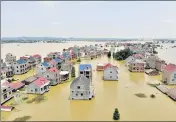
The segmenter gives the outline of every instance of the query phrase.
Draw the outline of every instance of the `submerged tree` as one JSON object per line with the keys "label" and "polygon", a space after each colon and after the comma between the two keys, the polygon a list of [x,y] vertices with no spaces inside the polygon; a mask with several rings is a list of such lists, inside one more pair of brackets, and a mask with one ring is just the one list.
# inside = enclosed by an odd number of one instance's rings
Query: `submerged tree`
{"label": "submerged tree", "polygon": [[75,77],[75,67],[72,67],[71,73],[71,77]]}
{"label": "submerged tree", "polygon": [[81,61],[80,57],[77,61],[77,62],[81,62]]}
{"label": "submerged tree", "polygon": [[111,52],[109,51],[107,55],[109,59],[111,56]]}
{"label": "submerged tree", "polygon": [[115,120],[119,120],[120,119],[120,115],[118,109],[116,107],[115,110],[113,114],[113,119]]}

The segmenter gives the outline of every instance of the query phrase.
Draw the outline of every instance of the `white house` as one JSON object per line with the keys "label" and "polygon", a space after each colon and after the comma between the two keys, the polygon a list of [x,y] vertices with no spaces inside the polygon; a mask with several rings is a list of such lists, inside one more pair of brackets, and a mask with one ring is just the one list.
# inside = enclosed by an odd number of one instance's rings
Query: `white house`
{"label": "white house", "polygon": [[21,60],[17,60],[14,64],[13,62],[14,72],[14,74],[18,75],[22,74],[27,73],[29,69],[29,65],[27,61],[20,59]]}
{"label": "white house", "polygon": [[118,80],[119,76],[118,78],[118,72],[119,74],[117,66],[114,66],[109,63],[105,65],[104,68],[103,76],[103,80],[111,81],[115,81]]}
{"label": "white house", "polygon": [[1,80],[1,104],[2,104],[7,101],[13,97],[12,90],[13,90],[11,86],[8,84],[10,83],[6,84],[8,82],[4,80]]}
{"label": "white house", "polygon": [[49,91],[49,87],[50,81],[45,78],[41,77],[38,77],[40,78],[36,78],[38,79],[32,82],[32,83],[28,85],[26,91],[27,89],[27,93],[36,94],[43,94],[48,91]]}
{"label": "white house", "polygon": [[94,97],[94,90],[91,86],[91,82],[90,79],[89,79],[83,75],[78,76],[80,77],[75,78],[72,82],[70,86],[70,99],[73,100],[91,100],[92,97]]}
{"label": "white house", "polygon": [[176,84],[176,65],[174,64],[169,64],[167,65],[166,66],[163,70],[162,73],[162,81],[166,84]]}
{"label": "white house", "polygon": [[39,64],[36,66],[36,73],[38,74],[42,74],[47,71],[50,67],[50,64],[47,62],[43,62]]}
{"label": "white house", "polygon": [[60,72],[57,68],[51,68],[49,69],[45,72],[44,72],[43,76],[48,80],[50,81],[50,85],[56,85],[60,83],[61,83],[61,79]]}
{"label": "white house", "polygon": [[8,53],[5,58],[5,62],[11,63],[16,62],[16,56],[12,55],[14,54]]}
{"label": "white house", "polygon": [[92,82],[92,68],[91,64],[80,64],[79,67],[79,75],[83,74],[85,76],[91,80]]}
{"label": "white house", "polygon": [[6,63],[6,69],[5,67],[6,73],[6,77],[12,77],[14,74],[14,69],[12,64]]}
{"label": "white house", "polygon": [[6,77],[6,70],[5,69],[1,69],[1,79],[5,79]]}
{"label": "white house", "polygon": [[129,64],[132,60],[136,60],[135,59],[133,56],[129,56],[129,57],[125,59],[125,66],[129,66]]}

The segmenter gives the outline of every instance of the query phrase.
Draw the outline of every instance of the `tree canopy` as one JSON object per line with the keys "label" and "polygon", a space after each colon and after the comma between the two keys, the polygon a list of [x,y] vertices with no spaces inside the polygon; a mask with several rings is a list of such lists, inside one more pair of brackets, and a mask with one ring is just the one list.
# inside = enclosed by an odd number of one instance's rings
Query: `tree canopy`
{"label": "tree canopy", "polygon": [[114,59],[119,60],[124,60],[133,54],[133,52],[128,48],[123,50],[122,50],[113,54]]}

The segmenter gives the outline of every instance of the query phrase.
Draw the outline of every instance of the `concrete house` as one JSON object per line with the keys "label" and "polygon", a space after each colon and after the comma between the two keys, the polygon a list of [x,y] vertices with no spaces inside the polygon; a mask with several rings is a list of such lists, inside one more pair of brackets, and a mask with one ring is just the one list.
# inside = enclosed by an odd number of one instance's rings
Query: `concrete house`
{"label": "concrete house", "polygon": [[60,52],[52,52],[48,54],[47,57],[53,59],[59,58],[61,54]]}
{"label": "concrete house", "polygon": [[56,59],[52,59],[49,63],[51,67],[57,67],[55,68],[60,69],[63,62],[64,61],[59,58],[54,58]]}
{"label": "concrete house", "polygon": [[118,80],[118,76],[119,72],[118,71],[118,67],[117,66],[113,66],[113,65],[109,63],[105,65],[104,68],[103,76],[103,80],[111,81],[115,81]]}
{"label": "concrete house", "polygon": [[3,80],[5,81],[1,80],[1,104],[5,103],[7,101],[13,97],[12,91],[13,89],[9,86],[11,85],[4,83],[8,81]]}
{"label": "concrete house", "polygon": [[131,56],[130,56],[126,59],[125,60],[125,66],[129,66],[129,63],[133,60],[135,60],[135,57]]}
{"label": "concrete house", "polygon": [[5,62],[11,63],[16,62],[16,56],[12,55],[14,54],[8,53],[5,58]]}
{"label": "concrete house", "polygon": [[1,69],[1,79],[5,79],[6,77],[6,70],[5,69]]}
{"label": "concrete house", "polygon": [[70,74],[72,69],[72,64],[68,62],[63,62],[65,63],[62,63],[61,67],[61,71],[68,71]]}
{"label": "concrete house", "polygon": [[90,79],[89,79],[83,75],[78,76],[80,77],[75,78],[72,82],[70,86],[70,99],[73,100],[91,100],[92,97],[94,97],[94,89],[92,89],[91,84],[91,83]]}
{"label": "concrete house", "polygon": [[170,64],[166,65],[167,66],[163,69],[162,74],[162,80],[164,83],[169,85],[170,84],[176,84],[176,65],[174,64]]}
{"label": "concrete house", "polygon": [[14,76],[14,69],[12,64],[6,63],[6,69],[5,67],[6,73],[6,77],[10,77]]}
{"label": "concrete house", "polygon": [[41,63],[42,59],[41,55],[37,54],[36,54],[32,56],[34,58],[36,65]]}
{"label": "concrete house", "polygon": [[19,75],[23,74],[28,72],[29,68],[28,66],[29,66],[27,61],[20,59],[21,60],[17,60],[13,65],[14,69],[14,74]]}
{"label": "concrete house", "polygon": [[79,75],[83,75],[82,74],[88,78],[92,81],[92,68],[91,64],[80,64],[79,67]]}
{"label": "concrete house", "polygon": [[129,71],[134,72],[145,72],[145,62],[141,60],[137,59],[135,60],[131,60],[133,61],[129,62],[129,66],[127,67],[129,67]]}
{"label": "concrete house", "polygon": [[163,60],[156,60],[156,64],[155,64],[156,66],[156,70],[161,71],[163,71],[164,67],[168,64]]}
{"label": "concrete house", "polygon": [[50,81],[50,85],[56,85],[60,83],[61,83],[61,79],[60,72],[58,69],[53,67],[53,68],[48,69],[43,75],[43,77],[47,78],[46,79]]}
{"label": "concrete house", "polygon": [[27,93],[36,94],[43,94],[48,91],[49,91],[49,87],[50,81],[45,78],[41,77],[38,77],[40,78],[36,78],[38,79],[36,80],[27,86]]}
{"label": "concrete house", "polygon": [[36,68],[36,73],[38,74],[42,74],[47,71],[50,67],[50,64],[47,62],[43,62],[39,64],[38,64]]}

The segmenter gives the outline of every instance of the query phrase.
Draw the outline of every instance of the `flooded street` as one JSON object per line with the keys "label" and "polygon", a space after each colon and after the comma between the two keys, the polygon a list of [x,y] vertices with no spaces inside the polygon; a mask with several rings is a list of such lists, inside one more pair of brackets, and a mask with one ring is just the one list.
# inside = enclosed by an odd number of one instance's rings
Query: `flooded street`
{"label": "flooded street", "polygon": [[[71,101],[68,99],[69,95],[69,89],[71,81],[69,82],[52,87],[49,92],[44,95],[47,96],[47,100],[39,104],[30,104],[24,103],[16,107],[22,110],[18,112],[13,111],[11,112],[1,112],[2,117],[4,117],[4,120],[14,120],[15,118],[25,116],[25,115],[32,116],[31,121],[47,121],[45,120],[55,121],[111,121],[113,114],[115,108],[118,108],[121,116],[121,121],[125,120],[130,121],[140,121],[144,120],[148,121],[152,120],[159,121],[167,121],[165,120],[171,121],[176,120],[176,115],[175,117],[176,109],[176,103],[156,89],[152,87],[147,85],[148,81],[156,80],[160,80],[162,76],[148,76],[143,73],[130,73],[126,67],[125,67],[123,62],[119,62],[112,59],[111,60],[104,56],[104,57],[92,60],[83,60],[82,63],[91,63],[93,67],[93,84],[95,88],[96,95],[94,99],[86,101],[82,100],[77,100]],[[120,69],[119,81],[102,81],[103,72],[99,72],[95,71],[97,62],[110,62],[117,65]],[[137,93],[144,93],[148,98],[140,98],[134,95]],[[150,98],[150,94],[155,94],[157,98]],[[78,71],[78,64],[75,64],[76,71]],[[128,87],[125,86],[128,84]]]}

